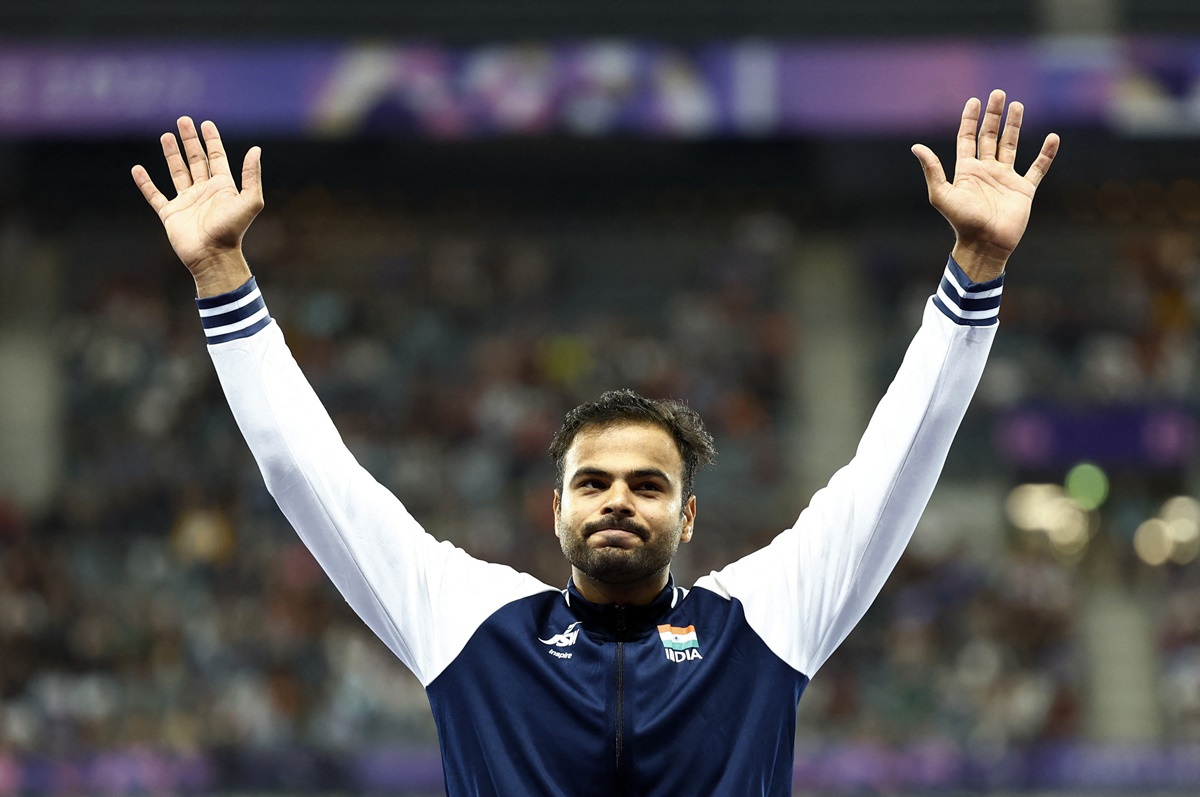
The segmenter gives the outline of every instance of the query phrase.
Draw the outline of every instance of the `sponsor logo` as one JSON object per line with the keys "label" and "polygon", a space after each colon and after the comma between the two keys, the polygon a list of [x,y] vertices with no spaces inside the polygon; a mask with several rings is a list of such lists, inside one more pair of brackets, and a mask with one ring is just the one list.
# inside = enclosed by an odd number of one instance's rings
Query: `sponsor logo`
{"label": "sponsor logo", "polygon": [[571,624],[561,633],[555,635],[548,639],[538,639],[539,642],[559,648],[573,646],[577,640],[580,631],[579,627],[581,623],[578,621]]}
{"label": "sponsor logo", "polygon": [[694,626],[678,627],[665,624],[657,627],[658,632],[668,660],[677,663],[695,660],[702,660],[698,639]]}

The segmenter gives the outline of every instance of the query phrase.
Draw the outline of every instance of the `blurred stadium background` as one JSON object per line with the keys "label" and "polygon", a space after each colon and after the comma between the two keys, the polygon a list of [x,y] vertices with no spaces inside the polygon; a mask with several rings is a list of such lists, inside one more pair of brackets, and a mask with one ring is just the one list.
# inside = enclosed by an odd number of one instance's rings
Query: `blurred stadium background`
{"label": "blurred stadium background", "polygon": [[686,398],[710,421],[720,464],[699,480],[700,523],[675,572],[684,583],[758,546],[787,525],[852,448],[896,366],[952,244],[907,147],[920,139],[949,162],[963,99],[1002,86],[1028,106],[1022,170],[1049,128],[1065,142],[1010,271],[1001,337],[917,537],[868,617],[817,676],[800,705],[796,794],[1196,794],[1200,788],[1200,505],[1196,501],[1200,286],[1200,6],[1183,0],[723,2],[369,1],[0,3],[0,794],[439,794],[437,741],[422,690],[344,605],[276,511],[231,420],[208,364],[187,278],[127,174],[138,161],[166,185],[156,139],[182,112],[219,122],[232,153],[263,145],[268,205],[246,246],[274,314],[353,450],[436,535],[559,584],[568,574],[550,532],[548,441],[566,409],[612,385]]}

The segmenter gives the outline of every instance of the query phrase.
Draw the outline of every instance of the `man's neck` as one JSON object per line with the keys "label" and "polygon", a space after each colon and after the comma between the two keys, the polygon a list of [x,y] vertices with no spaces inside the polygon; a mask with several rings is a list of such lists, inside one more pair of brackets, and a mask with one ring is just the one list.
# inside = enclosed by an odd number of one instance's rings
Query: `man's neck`
{"label": "man's neck", "polygon": [[595,580],[578,569],[573,567],[573,581],[576,588],[585,599],[594,604],[645,605],[653,602],[666,586],[669,579],[669,568],[665,568],[661,571],[643,579],[626,584],[611,584]]}

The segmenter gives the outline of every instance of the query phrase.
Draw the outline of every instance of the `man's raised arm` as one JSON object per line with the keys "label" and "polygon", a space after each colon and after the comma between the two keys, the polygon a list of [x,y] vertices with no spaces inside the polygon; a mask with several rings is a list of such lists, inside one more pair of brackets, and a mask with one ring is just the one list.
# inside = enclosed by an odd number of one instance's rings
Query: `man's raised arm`
{"label": "man's raised arm", "polygon": [[259,148],[252,148],[244,158],[241,191],[236,187],[217,128],[211,121],[202,123],[203,143],[190,118],[179,119],[182,154],[173,134],[164,134],[160,141],[177,195],[170,201],[157,189],[143,166],[133,167],[133,179],[162,222],[172,246],[196,282],[198,307],[211,355],[233,414],[260,468],[269,491],[300,536],[355,611],[426,685],[452,660],[485,617],[508,601],[550,588],[509,568],[477,561],[459,549],[428,536],[395,497],[356,462],[291,355],[241,252],[241,240],[263,205]]}
{"label": "man's raised arm", "polygon": [[1027,174],[1019,175],[1013,168],[1023,108],[1013,102],[1001,135],[1004,93],[993,91],[980,121],[981,102],[973,98],[966,103],[959,127],[954,181],[948,181],[936,156],[924,144],[912,147],[924,170],[930,201],[951,224],[957,239],[938,288],[927,303],[921,325],[892,384],[874,412],[853,459],[816,493],[794,526],[763,549],[696,583],[742,602],[748,622],[775,653],[810,678],[868,610],[904,550],[936,484],[953,439],[980,378],[995,333],[1006,264],[1028,223],[1033,196],[1058,150],[1058,135],[1048,135]]}

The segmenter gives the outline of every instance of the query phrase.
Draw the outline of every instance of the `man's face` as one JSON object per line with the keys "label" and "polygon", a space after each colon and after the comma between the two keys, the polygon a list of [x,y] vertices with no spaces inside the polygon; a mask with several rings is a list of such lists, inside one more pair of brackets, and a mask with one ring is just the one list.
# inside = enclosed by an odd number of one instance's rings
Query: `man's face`
{"label": "man's face", "polygon": [[628,422],[602,427],[586,428],[578,433],[564,457],[563,485],[554,497],[555,527],[564,556],[572,566],[598,582],[609,584],[631,584],[666,571],[680,543],[690,541],[695,514],[695,498],[682,499],[683,462],[676,444],[668,431],[653,423]]}

